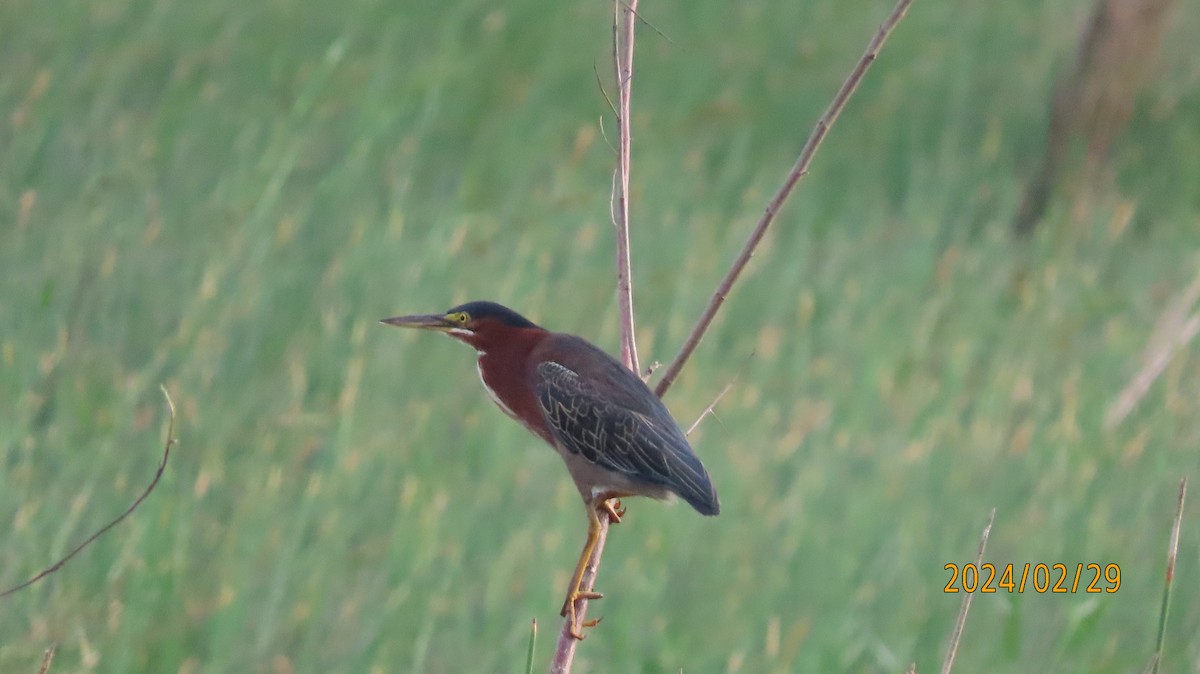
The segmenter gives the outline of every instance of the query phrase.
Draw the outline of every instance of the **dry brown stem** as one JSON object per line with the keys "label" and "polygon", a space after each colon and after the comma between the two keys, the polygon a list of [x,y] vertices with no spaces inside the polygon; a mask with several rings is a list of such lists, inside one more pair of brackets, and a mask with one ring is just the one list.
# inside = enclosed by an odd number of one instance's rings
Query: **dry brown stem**
{"label": "dry brown stem", "polygon": [[[637,0],[614,0],[613,59],[617,89],[617,104],[618,146],[616,174],[614,178],[614,206],[612,211],[616,242],[617,288],[621,330],[621,361],[636,374],[640,372],[635,338],[629,239],[629,199],[631,136],[630,132],[633,61]],[[578,641],[571,633],[571,618],[567,616],[561,628],[550,670],[552,674],[565,674],[570,671]],[[610,523],[609,513],[601,512],[599,535],[581,581],[580,590],[585,592],[593,590]],[[588,602],[585,597],[576,602],[575,612],[580,625],[585,620]]]}
{"label": "dry brown stem", "polygon": [[783,184],[767,205],[764,213],[717,289],[675,358],[667,368],[654,392],[661,397],[667,392],[699,343],[723,303],[781,208],[798,182],[807,172],[813,157],[830,129],[852,95],[892,31],[905,14],[912,0],[899,0],[892,12],[873,37],[866,50],[842,85],[828,108],[816,124]]}
{"label": "dry brown stem", "polygon": [[[940,674],[950,674],[953,664],[962,635],[974,592],[965,592],[956,621],[946,656]],[[993,507],[990,514],[988,522],[982,533],[978,549],[975,565],[976,569],[980,568],[997,509]]]}
{"label": "dry brown stem", "polygon": [[171,446],[175,443],[174,437],[175,409],[172,401],[164,386],[162,391],[167,403],[170,415],[167,436],[164,446],[163,454],[153,479],[138,498],[121,514],[87,538],[73,549],[65,556],[29,579],[0,593],[0,598],[10,595],[35,583],[58,570],[84,549],[132,514],[150,494],[154,490],[163,474],[169,458]]}
{"label": "dry brown stem", "polygon": [[640,372],[635,336],[629,236],[629,196],[631,153],[631,101],[633,70],[633,61],[637,0],[614,2],[613,57],[618,96],[617,106],[618,148],[613,215],[616,237],[617,288],[621,327],[621,360],[635,373]]}

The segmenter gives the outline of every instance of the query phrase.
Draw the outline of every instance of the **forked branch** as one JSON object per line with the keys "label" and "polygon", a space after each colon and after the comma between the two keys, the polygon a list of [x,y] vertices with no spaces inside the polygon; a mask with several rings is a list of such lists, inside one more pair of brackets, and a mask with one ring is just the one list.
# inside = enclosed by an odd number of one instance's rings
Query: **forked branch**
{"label": "forked branch", "polygon": [[700,317],[675,358],[667,367],[655,390],[659,397],[664,396],[676,379],[712,322],[715,316],[781,208],[798,182],[807,172],[813,157],[894,28],[904,16],[912,0],[899,0],[889,17],[880,27],[852,71],[839,90],[828,108],[816,124],[782,185],[767,205],[764,213],[727,273],[718,286]]}
{"label": "forked branch", "polygon": [[[616,234],[618,291],[621,331],[621,357],[625,365],[635,372],[640,372],[635,340],[629,243],[629,199],[631,94],[635,26],[637,19],[637,0],[614,0],[613,59],[617,83],[618,158],[615,176],[613,217]],[[765,212],[679,353],[667,369],[655,392],[661,397],[667,391],[694,350],[775,217],[797,182],[806,173],[816,151],[889,35],[904,15],[913,0],[900,0],[878,31],[810,135],[796,163],[779,190],[769,203]],[[561,630],[551,668],[552,674],[565,674],[570,671],[578,640],[571,635],[569,618]],[[608,516],[602,513],[600,536],[585,570],[580,590],[591,590],[602,554],[609,524]],[[580,599],[576,606],[577,619],[582,622],[588,600]]]}

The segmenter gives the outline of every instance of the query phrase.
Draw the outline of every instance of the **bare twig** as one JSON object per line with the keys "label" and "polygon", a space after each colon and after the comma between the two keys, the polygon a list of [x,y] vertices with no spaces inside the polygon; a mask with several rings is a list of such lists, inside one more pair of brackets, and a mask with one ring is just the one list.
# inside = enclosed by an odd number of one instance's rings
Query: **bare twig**
{"label": "bare twig", "polygon": [[621,360],[636,373],[640,370],[634,334],[634,319],[629,241],[629,200],[631,149],[631,102],[634,46],[637,0],[626,2],[617,0],[614,4],[613,44],[614,50],[614,64],[618,98],[618,150],[616,202],[614,213],[614,224],[616,232],[617,292],[622,331],[621,346]]}
{"label": "bare twig", "polygon": [[713,400],[702,412],[687,430],[684,436],[690,436],[692,432],[696,429],[706,416],[714,413],[714,408],[733,386],[737,378],[731,380],[717,395]]}
{"label": "bare twig", "polygon": [[[631,92],[637,0],[614,0],[613,45],[613,59],[617,89],[617,120],[619,136],[616,174],[614,178],[615,207],[612,212],[616,236],[617,289],[621,331],[621,357],[623,364],[636,374],[640,371],[635,339],[629,236],[629,195],[631,139],[630,129],[631,113]],[[578,641],[571,633],[572,625],[568,615],[560,632],[550,670],[554,674],[566,674],[570,671]],[[610,523],[609,513],[603,511],[600,515],[601,526],[591,557],[586,566],[579,589],[585,592],[593,590]],[[577,621],[583,625],[589,600],[582,598],[576,601],[575,612]]]}
{"label": "bare twig", "polygon": [[1157,674],[1162,657],[1166,626],[1175,572],[1179,540],[1187,487],[1187,481],[1186,477],[1181,480],[1179,491],[1176,514],[1173,523],[1169,540],[1167,565],[1165,575],[1164,589],[1160,611],[1160,618],[1156,642],[1156,648],[1152,661],[1151,674]]}
{"label": "bare twig", "polygon": [[[966,591],[958,614],[947,653],[940,674],[949,674],[953,664],[965,625],[969,609],[974,592],[967,592]],[[977,554],[975,566],[977,570],[981,565],[985,550],[995,518],[996,509],[994,506],[990,514],[988,523],[982,533]]]}
{"label": "bare twig", "polygon": [[889,17],[880,27],[850,74],[844,82],[828,108],[816,124],[783,184],[770,201],[743,248],[718,286],[708,304],[674,360],[667,368],[655,391],[661,397],[668,391],[708,328],[710,324],[782,206],[798,182],[807,172],[813,157],[830,129],[874,60],[893,29],[904,16],[912,0],[899,0]]}
{"label": "bare twig", "polygon": [[[606,103],[614,116],[619,116],[617,109],[610,96],[605,88],[597,67],[595,63],[593,65],[594,76],[598,87]],[[601,134],[604,135],[603,126],[603,115],[600,119]],[[607,136],[605,135],[606,141]]]}
{"label": "bare twig", "polygon": [[123,512],[70,551],[67,555],[29,579],[0,593],[0,598],[10,595],[35,583],[59,569],[84,549],[132,514],[150,494],[155,488],[163,474],[169,458],[171,447],[174,443],[175,407],[165,387],[160,387],[165,398],[169,412],[169,422],[163,454],[153,479],[138,498]]}
{"label": "bare twig", "polygon": [[661,367],[661,363],[658,361],[654,361],[647,367],[646,367],[641,375],[643,382],[648,382],[658,368]]}
{"label": "bare twig", "polygon": [[743,370],[750,360],[755,354],[755,350],[751,352],[742,363],[737,372],[729,382],[717,395],[710,404],[699,416],[688,429],[685,433],[685,436],[689,436],[696,429],[706,416],[711,415],[715,415],[715,408],[720,401],[729,391],[741,376]]}
{"label": "bare twig", "polygon": [[51,646],[44,651],[43,658],[38,674],[48,674],[56,650],[57,644],[51,644]]}
{"label": "bare twig", "polygon": [[670,44],[676,47],[676,43],[665,33],[630,6],[628,2],[622,2],[621,4],[632,11],[637,19],[656,33]]}

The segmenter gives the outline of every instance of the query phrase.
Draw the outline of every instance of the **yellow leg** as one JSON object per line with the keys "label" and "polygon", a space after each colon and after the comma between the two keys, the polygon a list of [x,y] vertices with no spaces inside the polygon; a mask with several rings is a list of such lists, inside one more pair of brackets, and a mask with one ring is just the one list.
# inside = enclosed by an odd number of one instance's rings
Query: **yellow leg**
{"label": "yellow leg", "polygon": [[580,623],[576,611],[576,602],[581,599],[599,599],[603,597],[602,593],[591,591],[582,591],[581,586],[586,569],[598,542],[601,526],[599,512],[602,507],[611,516],[617,516],[610,520],[618,523],[619,518],[606,497],[597,497],[587,504],[589,523],[587,538],[568,589],[567,596],[560,615],[569,618],[571,635],[578,640],[583,640],[582,627],[591,627],[598,623],[599,619],[590,620]]}

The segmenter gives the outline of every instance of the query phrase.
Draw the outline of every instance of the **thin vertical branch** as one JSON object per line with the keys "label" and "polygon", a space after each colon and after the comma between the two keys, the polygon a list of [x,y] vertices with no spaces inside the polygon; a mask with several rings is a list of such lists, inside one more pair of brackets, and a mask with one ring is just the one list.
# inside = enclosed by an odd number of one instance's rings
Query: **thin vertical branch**
{"label": "thin vertical branch", "polygon": [[613,57],[618,97],[617,111],[618,147],[613,216],[616,244],[617,288],[621,327],[621,359],[633,372],[641,372],[635,340],[629,233],[629,200],[631,149],[631,103],[634,44],[637,0],[614,0]]}
{"label": "thin vertical branch", "polygon": [[[958,614],[946,656],[941,670],[941,674],[950,674],[965,625],[974,592],[966,592]],[[987,524],[982,533],[978,549],[975,565],[976,569],[980,568],[993,524],[997,508],[993,507]]]}
{"label": "thin vertical branch", "polygon": [[[637,0],[614,0],[613,43],[613,58],[617,91],[618,156],[614,187],[615,206],[613,210],[616,244],[617,288],[621,330],[621,361],[636,374],[640,369],[635,340],[629,236],[629,197],[631,142],[631,99]],[[550,670],[552,674],[566,674],[570,671],[578,641],[571,633],[571,621],[567,616],[560,632]],[[581,581],[580,590],[585,592],[593,589],[607,536],[610,521],[608,512],[600,512],[601,526],[596,544]],[[574,610],[581,625],[586,617],[588,599],[578,599]]]}
{"label": "thin vertical branch", "polygon": [[912,0],[899,0],[889,17],[880,27],[861,57],[810,134],[796,162],[778,191],[770,201],[743,248],[718,286],[704,311],[675,358],[667,368],[654,391],[661,397],[668,391],[701,339],[781,208],[798,182],[807,172],[813,157],[830,129],[843,109],[894,28],[904,16]]}

